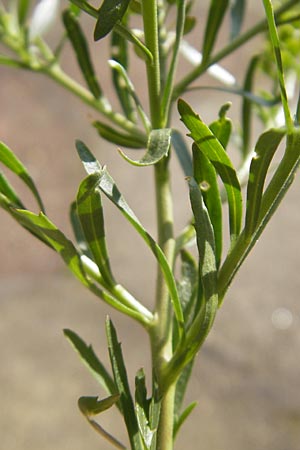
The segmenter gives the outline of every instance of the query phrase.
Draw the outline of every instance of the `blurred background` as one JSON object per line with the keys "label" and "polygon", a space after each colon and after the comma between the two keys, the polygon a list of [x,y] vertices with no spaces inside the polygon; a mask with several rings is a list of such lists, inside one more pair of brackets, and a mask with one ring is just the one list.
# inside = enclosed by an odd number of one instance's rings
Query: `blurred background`
{"label": "blurred background", "polygon": [[[217,317],[215,325],[197,360],[192,381],[187,394],[187,402],[197,400],[198,406],[184,427],[176,448],[205,448],[211,450],[298,450],[300,439],[300,364],[299,359],[300,337],[300,276],[300,219],[299,196],[299,174],[289,193],[257,245],[241,269]],[[141,328],[96,299],[72,278],[57,255],[35,240],[0,210],[0,339],[0,393],[1,397],[0,420],[1,446],[8,450],[80,450],[84,448],[110,448],[108,444],[90,428],[77,408],[77,398],[82,395],[104,395],[63,336],[63,328],[71,328],[91,344],[102,360],[108,364],[104,326],[105,315],[109,314],[117,327],[132,383],[136,372],[141,366],[149,371],[148,343]],[[77,99],[41,75],[9,69],[0,66],[0,138],[12,148],[27,167],[35,180],[45,203],[47,214],[68,236],[72,237],[68,220],[69,206],[75,197],[79,182],[85,175],[74,146],[75,139],[82,139],[109,170],[131,206],[150,232],[155,236],[152,169],[131,167],[119,157],[116,147],[100,139],[89,123],[98,116]],[[153,303],[155,276],[155,266],[151,254],[115,209],[105,201],[106,223],[112,265],[118,279],[150,308]],[[220,106],[230,99],[233,103],[229,115],[234,118],[239,114],[240,100],[228,94],[208,92],[185,96],[208,122],[216,118]],[[174,160],[173,190],[175,197],[175,216],[178,230],[188,222],[190,216],[188,195],[183,174]],[[249,55],[261,43],[258,38],[224,61],[224,65],[242,82]],[[94,59],[104,90],[111,90],[105,42],[101,42],[92,48]],[[117,414],[109,411],[100,416],[99,423],[126,442],[123,426]],[[143,65],[134,63],[133,79],[142,100],[146,100]],[[65,70],[81,81],[73,55],[68,47],[63,57]],[[261,1],[249,2],[246,27],[262,16]],[[60,27],[49,34],[49,42],[55,42]],[[201,2],[200,10],[206,11],[208,2]],[[191,39],[195,46],[198,38],[194,35]],[[204,79],[202,84],[207,84],[212,80]]]}

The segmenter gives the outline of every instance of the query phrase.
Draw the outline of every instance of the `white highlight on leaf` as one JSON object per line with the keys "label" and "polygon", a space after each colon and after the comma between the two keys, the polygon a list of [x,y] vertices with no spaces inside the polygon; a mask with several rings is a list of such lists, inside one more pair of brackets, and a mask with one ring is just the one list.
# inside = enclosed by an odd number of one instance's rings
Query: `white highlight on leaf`
{"label": "white highlight on leaf", "polygon": [[293,316],[292,312],[288,309],[284,307],[279,307],[273,311],[271,318],[272,323],[274,327],[280,330],[287,330],[292,325],[293,321]]}
{"label": "white highlight on leaf", "polygon": [[[236,85],[236,80],[234,76],[228,71],[218,64],[214,64],[208,68],[207,72],[213,77],[224,84],[230,86]],[[182,40],[180,47],[180,52],[192,65],[197,66],[201,64],[202,60],[202,53],[196,49],[186,41]]]}
{"label": "white highlight on leaf", "polygon": [[51,27],[57,18],[58,16],[60,0],[40,0],[33,12],[29,32],[29,37],[30,41],[34,40],[37,36],[41,36],[47,32]]}

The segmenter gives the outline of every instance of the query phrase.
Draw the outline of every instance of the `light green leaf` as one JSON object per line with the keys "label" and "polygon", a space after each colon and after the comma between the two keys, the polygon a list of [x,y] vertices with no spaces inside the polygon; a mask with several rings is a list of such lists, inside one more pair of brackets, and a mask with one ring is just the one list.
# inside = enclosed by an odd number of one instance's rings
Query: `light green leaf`
{"label": "light green leaf", "polygon": [[194,358],[185,366],[176,384],[175,405],[174,409],[175,413],[174,436],[176,435],[180,425],[180,417],[182,416],[181,411],[184,398],[189,380],[192,373],[193,366],[194,362]]}
{"label": "light green leaf", "polygon": [[115,381],[120,397],[119,401],[126,425],[131,446],[133,450],[143,450],[143,446],[140,438],[138,425],[135,413],[134,405],[128,382],[127,374],[120,344],[117,337],[116,331],[111,320],[107,317],[106,324],[106,330],[110,359]]}
{"label": "light green leaf", "polygon": [[200,189],[213,227],[216,251],[216,262],[218,268],[219,266],[222,253],[222,204],[216,171],[213,165],[204,153],[202,153],[197,145],[193,143],[193,155],[194,177]]}
{"label": "light green leaf", "polygon": [[229,0],[210,0],[210,6],[208,16],[206,21],[206,25],[203,40],[202,54],[203,58],[202,62],[205,64],[209,59],[215,43],[219,31],[227,9],[229,4]]}
{"label": "light green leaf", "polygon": [[211,131],[191,108],[191,107],[181,99],[178,102],[178,109],[181,116],[181,119],[190,131],[190,135],[199,149],[211,162],[220,176],[224,184],[226,191],[228,200],[230,233],[232,244],[240,233],[242,214],[242,196],[239,181],[235,170],[226,152],[221,144]]}
{"label": "light green leaf", "polygon": [[230,101],[221,107],[219,112],[219,116],[218,120],[214,121],[208,126],[215,136],[219,141],[223,147],[226,150],[231,134],[232,128],[232,124],[231,120],[226,117],[226,113],[230,107],[231,105]]}
{"label": "light green leaf", "polygon": [[84,396],[79,398],[78,402],[78,406],[83,415],[88,416],[93,416],[101,413],[115,405],[120,399],[120,394],[115,394],[103,399],[99,399],[99,397],[94,397]]}
{"label": "light green leaf", "polygon": [[181,427],[186,420],[190,415],[194,409],[197,405],[197,402],[192,402],[183,412],[176,421],[174,425],[174,427],[173,438],[175,439]]}
{"label": "light green leaf", "polygon": [[129,4],[130,0],[104,0],[101,5],[98,11],[98,16],[97,21],[94,32],[94,40],[96,41],[101,39],[105,37],[113,28],[117,22],[121,21],[121,20],[125,13]]}
{"label": "light green leaf", "polygon": [[30,6],[31,1],[29,0],[18,0],[18,20],[21,26],[22,25],[26,22],[26,21],[28,13]]}
{"label": "light green leaf", "polygon": [[98,179],[98,174],[92,174],[82,181],[79,188],[77,196],[77,210],[83,233],[91,251],[94,259],[105,281],[110,287],[116,284],[110,268],[109,258],[106,245],[104,221],[103,209],[100,192],[97,187]]}
{"label": "light green leaf", "polygon": [[24,205],[23,204],[19,198],[17,194],[6,178],[4,174],[0,172],[0,193],[4,195],[14,206],[21,209],[25,209]]}
{"label": "light green leaf", "polygon": [[84,78],[88,86],[94,97],[98,99],[102,95],[102,91],[98,81],[96,77],[88,45],[83,32],[78,21],[76,17],[70,10],[66,10],[63,14],[63,20],[68,36],[76,55],[78,63],[82,72]]}
{"label": "light green leaf", "polygon": [[41,210],[44,211],[44,207],[41,199],[37,189],[33,180],[25,167],[12,151],[2,142],[0,142],[0,160],[3,164],[20,178],[28,187],[34,196]]}
{"label": "light green leaf", "polygon": [[96,355],[91,345],[87,345],[75,332],[69,329],[64,329],[64,334],[79,355],[82,361],[86,366],[90,372],[97,381],[105,390],[108,394],[112,395],[116,394],[117,390],[115,383],[113,379],[104,366],[100,361]]}
{"label": "light green leaf", "polygon": [[255,153],[251,163],[247,189],[247,205],[245,225],[245,237],[250,239],[257,225],[260,212],[261,202],[263,194],[263,189],[269,166],[276,151],[285,133],[285,130],[271,129],[261,135],[255,147]]}
{"label": "light green leaf", "polygon": [[190,323],[193,319],[195,314],[195,309],[197,296],[198,268],[195,260],[193,256],[187,250],[183,249],[180,251],[181,263],[181,276],[178,282],[178,290],[185,320],[186,327],[188,327]]}
{"label": "light green leaf", "polygon": [[99,121],[93,121],[93,125],[96,129],[101,137],[117,145],[137,149],[146,148],[147,144],[147,141],[143,139],[136,136],[132,136],[126,133],[123,133],[116,129],[110,126]]}
{"label": "light green leaf", "polygon": [[145,375],[143,369],[140,369],[137,374],[135,380],[135,387],[136,385],[135,394],[135,407],[137,420],[141,436],[144,444],[146,448],[150,450],[156,430],[151,430],[149,422],[149,410],[150,402],[147,398],[147,393],[145,379]]}
{"label": "light green leaf", "polygon": [[131,159],[127,156],[120,149],[119,151],[122,157],[128,162],[133,165],[143,167],[141,166],[146,166],[153,165],[160,161],[164,157],[168,154],[171,142],[171,136],[172,130],[167,128],[163,129],[155,129],[151,131],[148,139],[147,150],[145,154],[141,159],[136,161]]}

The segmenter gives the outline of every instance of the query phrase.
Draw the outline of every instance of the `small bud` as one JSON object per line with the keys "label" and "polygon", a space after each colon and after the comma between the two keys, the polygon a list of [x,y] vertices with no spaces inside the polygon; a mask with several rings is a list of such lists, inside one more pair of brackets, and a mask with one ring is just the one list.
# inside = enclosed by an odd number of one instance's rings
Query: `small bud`
{"label": "small bud", "polygon": [[59,7],[60,0],[41,0],[34,9],[32,17],[30,26],[29,35],[30,41],[34,40],[38,36],[45,34],[50,28],[55,21],[58,15]]}

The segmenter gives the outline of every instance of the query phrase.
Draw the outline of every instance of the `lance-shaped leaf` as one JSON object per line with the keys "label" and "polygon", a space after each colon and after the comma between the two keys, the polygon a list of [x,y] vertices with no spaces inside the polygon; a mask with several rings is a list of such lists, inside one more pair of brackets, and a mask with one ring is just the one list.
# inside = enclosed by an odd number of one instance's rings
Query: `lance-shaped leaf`
{"label": "lance-shaped leaf", "polygon": [[[253,103],[250,98],[243,96],[242,113],[242,133],[243,139],[242,152],[244,156],[248,154],[250,147],[250,142],[252,119],[252,109]],[[258,65],[259,60],[259,56],[255,55],[251,60],[248,67],[245,78],[243,88],[245,91],[250,92],[252,91],[255,73]]]}
{"label": "lance-shaped leaf", "polygon": [[132,160],[120,150],[119,151],[122,157],[128,162],[133,165],[143,167],[141,166],[146,166],[153,165],[160,161],[163,157],[167,156],[170,147],[171,141],[171,136],[172,130],[167,128],[163,129],[155,129],[151,131],[148,139],[147,150],[146,152],[140,160]]}
{"label": "lance-shaped leaf", "polygon": [[22,202],[13,188],[3,173],[0,172],[0,193],[6,197],[9,201],[11,203],[18,208],[25,209],[25,208]]}
{"label": "lance-shaped leaf", "polygon": [[225,14],[228,6],[229,2],[228,0],[211,0],[210,5],[208,16],[206,22],[206,26],[203,39],[203,45],[202,49],[203,61],[204,65],[208,60],[212,51],[219,31]]}
{"label": "lance-shaped leaf", "polygon": [[99,423],[92,419],[92,417],[105,411],[113,406],[118,402],[119,398],[119,394],[115,394],[101,400],[97,397],[89,397],[85,396],[79,398],[78,402],[78,406],[80,410],[90,424],[94,429],[96,431],[109,442],[116,447],[121,450],[126,450],[126,447],[113,436],[104,429]]}
{"label": "lance-shaped leaf", "polygon": [[185,176],[192,176],[193,172],[193,168],[192,159],[190,153],[184,140],[181,134],[178,130],[172,130],[171,140],[181,167]]}
{"label": "lance-shaped leaf", "polygon": [[287,140],[285,153],[280,163],[266,189],[263,195],[261,202],[260,212],[257,225],[252,235],[251,240],[245,238],[245,232],[241,233],[232,252],[228,254],[219,272],[218,287],[220,302],[222,300],[230,284],[241,265],[259,238],[270,219],[277,209],[281,201],[291,185],[295,177],[296,172],[299,167],[300,161],[300,130],[295,127],[292,133],[287,134]]}
{"label": "lance-shaped leaf", "polygon": [[77,142],[76,146],[80,158],[87,172],[90,174],[94,171],[95,175],[99,174],[98,185],[101,191],[115,204],[125,217],[137,231],[147,244],[157,259],[167,284],[173,304],[177,321],[178,321],[180,330],[182,330],[183,324],[183,315],[178,294],[175,280],[171,269],[164,254],[159,246],[151,236],[145,229],[127,203],[117,187],[114,181],[105,168],[101,169],[100,174],[98,169],[102,166],[99,163],[90,151],[83,143]]}
{"label": "lance-shaped leaf", "polygon": [[92,174],[82,181],[79,188],[77,196],[77,210],[82,229],[94,259],[106,283],[111,286],[116,285],[111,271],[106,244],[103,209],[100,192],[97,186],[98,180],[98,175]]}
{"label": "lance-shaped leaf", "polygon": [[101,88],[96,77],[88,45],[83,32],[77,19],[73,13],[69,10],[65,10],[63,14],[63,20],[68,36],[76,55],[78,63],[82,72],[84,78],[90,90],[96,99],[101,96],[102,92]]}
{"label": "lance-shaped leaf", "polygon": [[96,41],[101,39],[105,37],[122,18],[124,15],[131,0],[104,0],[98,12],[98,17],[94,32],[94,40]]}
{"label": "lance-shaped leaf", "polygon": [[82,228],[78,215],[76,201],[74,201],[70,206],[69,215],[71,224],[78,248],[79,248],[80,252],[85,255],[92,260],[93,256],[86,241]]}
{"label": "lance-shaped leaf", "polygon": [[194,177],[200,189],[213,227],[214,233],[216,252],[216,257],[217,267],[219,267],[222,253],[222,203],[218,184],[216,171],[213,165],[204,153],[202,153],[197,145],[193,143],[193,155]]}
{"label": "lance-shaped leaf", "polygon": [[[117,70],[112,70],[112,77],[115,89],[117,95],[123,111],[128,119],[134,122],[136,121],[136,112],[134,106],[132,97],[129,93],[127,89],[124,89],[124,81],[122,76]],[[123,38],[120,34],[113,30],[111,36],[111,46],[110,44],[111,57],[114,61],[118,62],[126,71],[128,67],[128,47],[127,40]]]}
{"label": "lance-shaped leaf", "polygon": [[28,187],[34,196],[41,210],[44,211],[44,207],[41,199],[37,189],[33,180],[25,167],[12,151],[2,142],[0,142],[0,160],[3,164],[20,178]]}
{"label": "lance-shaped leaf", "polygon": [[188,328],[189,325],[194,317],[195,313],[196,299],[198,276],[198,270],[196,262],[193,256],[186,249],[180,250],[181,264],[181,276],[178,282],[178,290],[185,319],[185,323]]}
{"label": "lance-shaped leaf", "polygon": [[105,390],[108,394],[113,395],[117,393],[117,389],[115,383],[113,379],[104,366],[100,361],[94,351],[91,345],[87,345],[82,338],[78,336],[75,332],[69,329],[64,329],[64,334],[79,355],[82,361],[88,369],[93,376]]}
{"label": "lance-shaped leaf", "polygon": [[234,0],[231,7],[230,11],[231,15],[231,20],[230,39],[232,40],[236,38],[240,33],[240,32],[243,22],[245,16],[246,4],[246,0]]}
{"label": "lance-shaped leaf", "polygon": [[28,13],[30,6],[31,1],[29,0],[18,0],[18,18],[20,25],[23,25],[25,23]]}
{"label": "lance-shaped leaf", "polygon": [[147,397],[147,393],[145,379],[145,375],[143,369],[140,369],[137,374],[135,380],[135,407],[137,420],[141,436],[146,449],[150,450],[156,430],[156,429],[152,430],[150,426],[149,419],[149,411],[150,401]]}
{"label": "lance-shaped leaf", "polygon": [[246,239],[251,237],[257,225],[260,212],[261,202],[263,194],[263,190],[265,181],[271,161],[282,139],[285,134],[285,130],[271,129],[261,135],[255,147],[255,153],[251,163],[247,189],[247,204],[245,226],[245,233]]}
{"label": "lance-shaped leaf", "polygon": [[99,399],[99,397],[95,397],[85,396],[79,398],[78,402],[78,406],[81,412],[86,416],[92,416],[97,415],[105,411],[110,408],[114,405],[119,401],[120,395],[118,394],[114,394],[104,399]]}
{"label": "lance-shaped leaf", "polygon": [[229,212],[229,220],[231,240],[233,243],[240,232],[242,215],[242,198],[240,184],[235,170],[231,162],[229,157],[221,144],[211,131],[187,103],[180,99],[178,103],[178,109],[181,116],[181,119],[190,131],[189,137],[192,137],[195,143],[203,154],[210,160],[223,182],[227,193]]}
{"label": "lance-shaped leaf", "polygon": [[219,117],[217,121],[212,122],[209,126],[210,129],[222,145],[224,149],[226,149],[231,135],[232,128],[232,124],[231,120],[226,117],[226,113],[230,107],[232,103],[228,102],[221,107],[219,113]]}
{"label": "lance-shaped leaf", "polygon": [[93,121],[93,125],[96,129],[101,137],[117,145],[137,149],[145,148],[147,145],[146,139],[128,134],[129,133],[123,133],[116,129],[110,126],[99,121]]}
{"label": "lance-shaped leaf", "polygon": [[175,421],[173,434],[173,438],[174,440],[177,435],[184,422],[185,422],[192,412],[197,405],[197,402],[192,402],[192,403],[188,405],[180,415],[176,421]]}
{"label": "lance-shaped leaf", "polygon": [[107,317],[106,324],[106,333],[107,337],[109,354],[115,382],[120,398],[119,403],[121,407],[126,425],[132,449],[135,450],[143,450],[143,446],[141,440],[133,402],[128,381],[126,369],[121,348],[121,345],[118,340],[115,328],[111,320]]}

